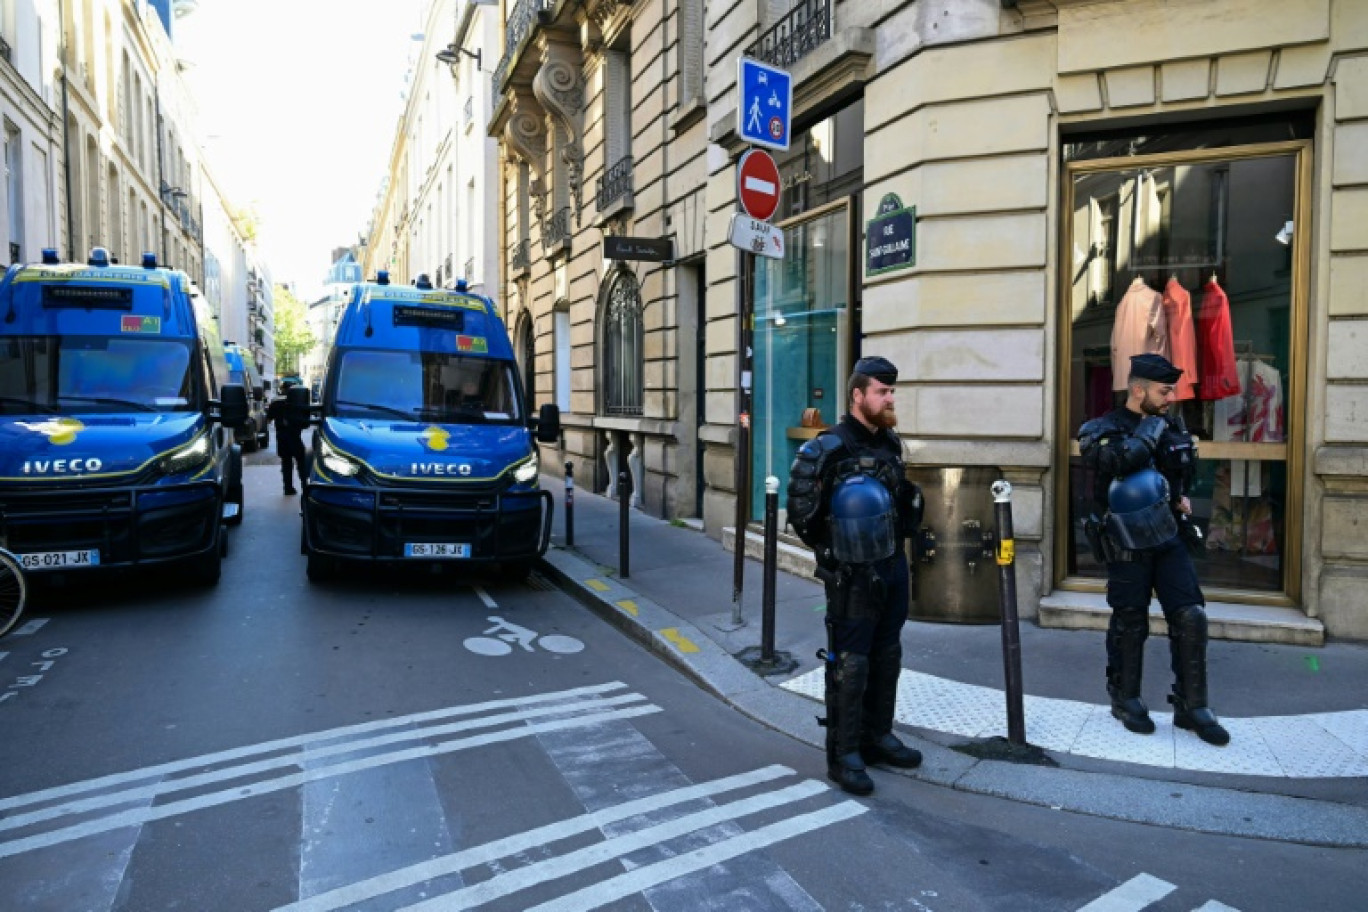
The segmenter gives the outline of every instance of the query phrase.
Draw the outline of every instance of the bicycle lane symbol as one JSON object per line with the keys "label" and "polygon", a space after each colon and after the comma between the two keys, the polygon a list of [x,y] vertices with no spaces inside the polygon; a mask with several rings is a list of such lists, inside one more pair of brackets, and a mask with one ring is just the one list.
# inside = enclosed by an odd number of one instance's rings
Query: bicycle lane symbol
{"label": "bicycle lane symbol", "polygon": [[584,650],[584,643],[576,638],[557,634],[542,636],[532,630],[509,622],[498,616],[490,616],[486,619],[493,625],[481,635],[467,638],[462,643],[469,651],[481,655],[495,657],[511,654],[514,645],[520,646],[525,652],[535,652],[534,645],[555,654],[572,654]]}

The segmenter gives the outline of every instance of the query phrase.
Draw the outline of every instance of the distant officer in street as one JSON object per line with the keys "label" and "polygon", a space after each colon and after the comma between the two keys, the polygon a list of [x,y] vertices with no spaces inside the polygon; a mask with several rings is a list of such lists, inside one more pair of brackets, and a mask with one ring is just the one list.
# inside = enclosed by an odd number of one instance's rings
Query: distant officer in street
{"label": "distant officer in street", "polygon": [[814,552],[827,597],[828,648],[821,654],[826,666],[826,744],[829,777],[848,793],[869,794],[874,788],[866,763],[914,769],[923,760],[920,752],[904,745],[892,732],[902,654],[901,633],[909,612],[910,574],[902,543],[920,525],[923,509],[921,491],[905,477],[901,440],[894,431],[896,367],[883,357],[866,357],[857,362],[847,384],[848,413],[838,423],[802,445],[791,468],[787,502],[787,519]]}
{"label": "distant officer in street", "polygon": [[301,489],[306,485],[306,451],[301,437],[305,426],[291,416],[287,399],[288,390],[296,385],[295,381],[285,380],[280,383],[280,395],[271,402],[266,417],[275,424],[277,453],[280,457],[285,496],[298,493],[292,484],[294,473],[298,474]]}
{"label": "distant officer in street", "polygon": [[1208,635],[1204,599],[1187,545],[1201,542],[1201,531],[1193,524],[1188,493],[1196,463],[1196,447],[1178,415],[1169,415],[1181,371],[1157,353],[1132,356],[1125,405],[1082,425],[1078,436],[1083,462],[1095,472],[1094,497],[1100,519],[1095,514],[1085,522],[1085,532],[1096,558],[1108,567],[1107,601],[1113,610],[1106,638],[1108,688],[1113,714],[1129,731],[1148,735],[1156,730],[1141,695],[1144,646],[1148,635],[1148,605],[1156,592],[1167,623],[1173,676],[1174,724],[1219,747],[1229,742],[1229,735],[1208,706],[1206,654]]}

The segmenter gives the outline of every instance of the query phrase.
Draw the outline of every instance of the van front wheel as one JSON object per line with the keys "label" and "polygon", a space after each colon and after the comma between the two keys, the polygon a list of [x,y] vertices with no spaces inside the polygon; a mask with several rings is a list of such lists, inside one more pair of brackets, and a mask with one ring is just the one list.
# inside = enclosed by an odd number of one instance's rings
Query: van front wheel
{"label": "van front wheel", "polygon": [[[221,542],[216,544],[211,552],[191,560],[187,566],[187,575],[192,583],[206,587],[215,585],[220,581],[222,566],[223,548]],[[227,534],[221,530],[220,536]]]}
{"label": "van front wheel", "polygon": [[307,556],[307,566],[306,571],[307,577],[311,583],[321,583],[331,579],[337,574],[337,562],[335,558],[310,552]]}

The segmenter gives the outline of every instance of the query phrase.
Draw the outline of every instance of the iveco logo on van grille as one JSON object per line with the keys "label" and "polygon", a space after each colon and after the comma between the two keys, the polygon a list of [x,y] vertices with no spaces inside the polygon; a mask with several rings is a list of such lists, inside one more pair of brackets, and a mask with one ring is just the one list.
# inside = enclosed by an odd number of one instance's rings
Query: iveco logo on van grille
{"label": "iveco logo on van grille", "polygon": [[411,463],[411,474],[418,476],[469,476],[472,472],[471,465],[464,463],[459,464],[451,463],[415,463]]}
{"label": "iveco logo on van grille", "polygon": [[103,468],[102,460],[96,458],[80,459],[73,459],[41,460],[23,461],[23,475],[40,475],[98,472]]}

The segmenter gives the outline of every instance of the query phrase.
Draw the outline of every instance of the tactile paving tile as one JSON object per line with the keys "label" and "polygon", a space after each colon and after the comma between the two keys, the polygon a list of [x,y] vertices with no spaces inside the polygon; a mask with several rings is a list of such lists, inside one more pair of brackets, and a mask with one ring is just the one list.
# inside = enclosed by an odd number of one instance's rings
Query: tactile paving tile
{"label": "tactile paving tile", "polygon": [[1361,756],[1368,760],[1368,711],[1362,710],[1316,714],[1310,714],[1304,717],[1313,720]]}
{"label": "tactile paving tile", "polygon": [[[1258,720],[1220,717],[1220,722],[1232,736],[1230,744],[1222,748],[1205,743],[1191,731],[1174,729],[1175,764],[1179,768],[1193,770],[1246,775],[1282,777],[1285,773],[1280,763],[1265,741]],[[1163,715],[1164,720],[1171,726],[1172,715]]]}
{"label": "tactile paving tile", "polygon": [[1316,778],[1368,776],[1368,761],[1312,719],[1296,716],[1266,717],[1256,720],[1260,732],[1287,776]]}
{"label": "tactile paving tile", "polygon": [[[1028,743],[1050,750],[1067,752],[1077,739],[1093,710],[1091,705],[1075,701],[1026,695],[1023,702],[1025,730]],[[1006,736],[1005,710],[1002,734]]]}
{"label": "tactile paving tile", "polygon": [[903,724],[976,738],[1000,723],[1005,724],[1005,705],[1002,693],[990,688],[965,684],[904,669],[899,680],[896,719]]}
{"label": "tactile paving tile", "polygon": [[780,686],[784,689],[821,702],[825,700],[825,671],[820,667],[783,682]]}
{"label": "tactile paving tile", "polygon": [[1175,766],[1174,733],[1170,719],[1153,715],[1157,731],[1149,735],[1140,735],[1126,731],[1118,720],[1111,716],[1109,706],[1094,706],[1074,743],[1069,749],[1068,753],[1099,759],[1163,767]]}

